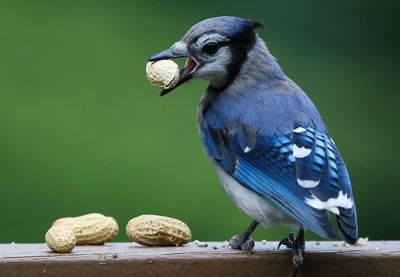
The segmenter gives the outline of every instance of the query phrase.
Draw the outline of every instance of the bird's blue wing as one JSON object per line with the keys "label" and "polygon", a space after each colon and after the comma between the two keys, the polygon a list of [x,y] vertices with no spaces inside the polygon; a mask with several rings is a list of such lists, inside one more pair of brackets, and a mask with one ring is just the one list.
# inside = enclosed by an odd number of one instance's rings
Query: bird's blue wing
{"label": "bird's blue wing", "polygon": [[346,167],[340,154],[333,141],[329,135],[312,127],[305,128],[298,127],[293,130],[293,154],[296,160],[296,175],[298,185],[309,190],[312,194],[312,198],[307,198],[306,203],[315,208],[330,211],[337,215],[338,227],[341,237],[348,242],[355,243],[358,237],[357,216],[350,181]]}
{"label": "bird's blue wing", "polygon": [[277,134],[270,136],[263,136],[248,126],[237,121],[222,128],[211,128],[204,120],[200,125],[200,132],[204,144],[211,157],[228,173],[244,186],[257,193],[311,230],[323,237],[334,238],[335,234],[328,211],[335,213],[338,217],[339,232],[343,239],[350,243],[354,243],[357,238],[356,212],[346,168],[340,155],[329,135],[319,131],[312,127],[298,127],[288,134]]}

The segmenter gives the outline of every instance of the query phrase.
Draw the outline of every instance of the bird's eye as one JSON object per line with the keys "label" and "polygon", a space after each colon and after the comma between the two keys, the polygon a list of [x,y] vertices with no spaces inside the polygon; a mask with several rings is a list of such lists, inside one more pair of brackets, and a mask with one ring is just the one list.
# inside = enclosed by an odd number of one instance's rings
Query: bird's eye
{"label": "bird's eye", "polygon": [[202,49],[205,53],[210,54],[215,54],[217,51],[219,47],[217,43],[215,42],[210,42],[206,44],[205,44]]}

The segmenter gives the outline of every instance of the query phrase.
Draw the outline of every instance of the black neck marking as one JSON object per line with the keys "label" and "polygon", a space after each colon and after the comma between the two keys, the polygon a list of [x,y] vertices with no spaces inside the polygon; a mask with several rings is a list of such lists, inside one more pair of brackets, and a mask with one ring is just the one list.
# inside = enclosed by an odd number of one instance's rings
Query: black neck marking
{"label": "black neck marking", "polygon": [[230,38],[229,42],[229,46],[231,50],[232,56],[232,62],[227,66],[228,72],[227,76],[227,80],[224,86],[220,88],[213,88],[217,91],[221,91],[227,88],[235,79],[240,71],[241,67],[247,58],[248,52],[252,49],[255,44],[256,40],[256,33],[251,29],[246,29],[245,31],[237,34]]}

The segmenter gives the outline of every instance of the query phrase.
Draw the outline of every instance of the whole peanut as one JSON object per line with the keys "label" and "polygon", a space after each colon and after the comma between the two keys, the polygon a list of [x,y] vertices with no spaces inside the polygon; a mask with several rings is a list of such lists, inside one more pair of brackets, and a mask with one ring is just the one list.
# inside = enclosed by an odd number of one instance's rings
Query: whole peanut
{"label": "whole peanut", "polygon": [[141,215],[129,221],[126,227],[126,231],[129,238],[133,241],[140,244],[147,245],[170,246],[174,245],[178,246],[187,243],[191,240],[191,232],[188,226],[181,221],[173,218],[155,215]]}
{"label": "whole peanut", "polygon": [[61,218],[57,220],[53,223],[53,226],[64,226],[70,228],[74,232],[76,239],[76,245],[89,244],[100,244],[111,241],[115,238],[118,233],[118,225],[115,219],[111,217],[107,217],[101,214],[97,213],[93,213],[85,215],[76,217],[71,217]]}
{"label": "whole peanut", "polygon": [[174,87],[177,83],[179,79],[179,67],[174,61],[170,60],[162,60],[154,62],[147,62],[146,69],[147,77],[151,83],[159,88],[164,89],[168,89]]}

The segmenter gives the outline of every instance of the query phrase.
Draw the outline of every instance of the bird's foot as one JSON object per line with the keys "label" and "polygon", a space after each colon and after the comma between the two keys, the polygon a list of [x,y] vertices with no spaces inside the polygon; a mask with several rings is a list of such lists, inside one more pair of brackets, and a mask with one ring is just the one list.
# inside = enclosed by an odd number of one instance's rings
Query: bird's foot
{"label": "bird's foot", "polygon": [[285,238],[280,241],[277,248],[279,249],[281,245],[285,245],[288,248],[292,249],[294,241],[296,240],[295,234],[293,233],[294,232],[290,233],[288,237]]}
{"label": "bird's foot", "polygon": [[293,254],[293,264],[295,265],[295,269],[291,277],[295,277],[300,267],[303,262],[303,255],[305,248],[304,231],[300,230],[298,238],[296,238],[294,233],[292,233],[286,238],[282,239],[278,245],[278,249],[282,244],[286,246],[287,246],[287,248],[291,249]]}
{"label": "bird's foot", "polygon": [[240,236],[236,235],[232,237],[229,243],[229,246],[234,249],[238,249],[247,250],[251,252],[255,245],[254,241],[251,238],[242,236]]}

